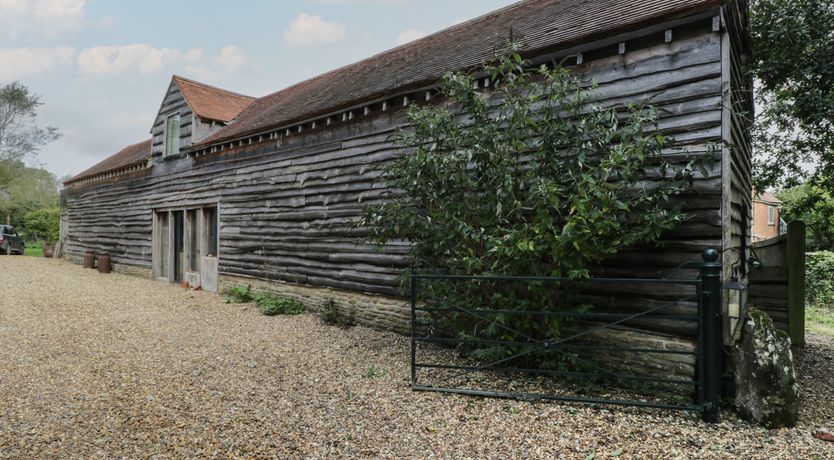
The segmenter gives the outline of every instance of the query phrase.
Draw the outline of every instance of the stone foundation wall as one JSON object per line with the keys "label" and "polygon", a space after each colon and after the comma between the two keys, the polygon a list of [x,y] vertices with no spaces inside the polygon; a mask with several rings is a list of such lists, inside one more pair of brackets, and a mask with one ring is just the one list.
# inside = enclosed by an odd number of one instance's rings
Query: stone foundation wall
{"label": "stone foundation wall", "polygon": [[335,289],[298,285],[277,281],[268,281],[252,278],[227,275],[220,275],[219,281],[218,292],[223,293],[231,287],[250,285],[253,291],[274,294],[296,299],[302,302],[312,311],[319,311],[326,301],[332,300],[340,310],[346,313],[352,313],[357,323],[371,328],[405,334],[410,334],[410,304],[408,299],[377,295],[359,293]]}
{"label": "stone foundation wall", "polygon": [[112,264],[112,270],[117,273],[129,275],[146,278],[152,278],[152,270],[148,268],[131,265],[123,264]]}
{"label": "stone foundation wall", "polygon": [[[111,263],[111,268],[113,272],[134,276],[146,278],[152,278],[152,270],[148,268],[136,266],[135,265]],[[70,254],[66,254],[62,259],[68,262],[79,265],[83,265],[83,257]]]}
{"label": "stone foundation wall", "polygon": [[[254,292],[270,293],[297,299],[314,311],[318,311],[331,298],[342,311],[354,313],[357,323],[376,329],[387,330],[406,335],[410,334],[410,304],[408,299],[357,293],[328,288],[320,288],[225,275],[220,275],[219,292],[223,292],[232,287],[249,285]],[[689,380],[695,377],[696,361],[694,355],[601,351],[597,351],[585,357],[613,371],[666,379]],[[668,335],[614,328],[597,330],[572,343],[602,345],[623,348],[638,348],[679,351],[694,353],[697,347],[693,340]],[[671,385],[665,388],[679,394],[690,394],[694,391],[691,385]],[[566,335],[580,330],[565,330]]]}
{"label": "stone foundation wall", "polygon": [[66,254],[61,258],[66,261],[74,264],[81,265],[83,264],[83,259],[82,257],[70,254]]}
{"label": "stone foundation wall", "polygon": [[[302,302],[313,312],[318,312],[326,302],[332,300],[342,312],[353,315],[357,323],[375,329],[391,331],[406,335],[410,334],[410,304],[408,299],[352,292],[336,289],[296,285],[291,283],[220,274],[218,291],[221,295],[230,288],[238,286],[250,286],[253,291],[273,294],[296,299]],[[687,355],[636,353],[627,352],[597,352],[586,357],[613,370],[629,369],[631,373],[657,377],[686,380],[694,378],[696,365],[695,356]],[[601,329],[585,336],[578,343],[602,345],[629,348],[646,348],[693,352],[697,349],[694,341],[667,335],[620,329]],[[151,277],[151,269],[123,264],[112,265],[115,272],[147,278]],[[83,263],[83,258],[69,255],[64,259],[77,264]],[[692,389],[685,386],[675,386],[676,392],[687,393]],[[568,334],[580,332],[569,325],[563,333]]]}
{"label": "stone foundation wall", "polygon": [[[672,351],[692,354],[655,353],[623,351],[604,351],[600,350],[589,353],[578,352],[577,354],[604,367],[606,370],[617,373],[680,381],[693,380],[696,374],[696,358],[694,354],[697,350],[695,341],[668,335],[617,328],[608,328],[594,331],[580,338],[576,343],[613,347],[622,349],[635,348]],[[694,385],[674,384],[655,384],[655,386],[677,394],[691,395],[695,392]],[[569,334],[580,332],[581,328],[569,331],[562,331]]]}

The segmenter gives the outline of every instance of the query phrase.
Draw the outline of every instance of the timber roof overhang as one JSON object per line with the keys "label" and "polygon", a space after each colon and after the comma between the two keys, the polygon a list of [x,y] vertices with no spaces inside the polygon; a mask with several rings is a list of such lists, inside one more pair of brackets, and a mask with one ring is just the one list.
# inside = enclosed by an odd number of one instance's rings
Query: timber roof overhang
{"label": "timber roof overhang", "polygon": [[130,145],[86,170],[63,182],[67,186],[83,184],[142,170],[147,168],[151,154],[151,148],[152,140],[149,139],[138,143]]}
{"label": "timber roof overhang", "polygon": [[[315,124],[318,118],[335,115],[396,96],[432,88],[446,72],[458,70],[472,70],[494,58],[496,47],[506,43],[512,37],[520,46],[522,56],[530,57],[569,51],[577,53],[582,45],[624,35],[628,32],[707,12],[712,16],[722,4],[722,0],[528,0],[517,3],[347,66],[339,68],[256,100],[229,124],[191,147],[189,153],[205,153],[229,146],[241,146],[273,138],[284,131],[288,134],[305,123]],[[352,111],[345,119],[353,117]]]}

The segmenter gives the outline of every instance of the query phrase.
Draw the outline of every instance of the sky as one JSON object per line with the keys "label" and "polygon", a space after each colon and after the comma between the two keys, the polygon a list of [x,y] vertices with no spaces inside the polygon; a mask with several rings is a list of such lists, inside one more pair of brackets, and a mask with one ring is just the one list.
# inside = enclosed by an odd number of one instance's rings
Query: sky
{"label": "sky", "polygon": [[39,124],[57,126],[63,137],[43,149],[35,162],[61,178],[81,171],[128,145],[145,140],[173,73],[251,96],[263,96],[332,69],[356,61],[515,2],[515,0],[251,0],[237,2],[209,0],[0,0],[0,86],[18,80],[40,96],[43,104],[38,113]]}

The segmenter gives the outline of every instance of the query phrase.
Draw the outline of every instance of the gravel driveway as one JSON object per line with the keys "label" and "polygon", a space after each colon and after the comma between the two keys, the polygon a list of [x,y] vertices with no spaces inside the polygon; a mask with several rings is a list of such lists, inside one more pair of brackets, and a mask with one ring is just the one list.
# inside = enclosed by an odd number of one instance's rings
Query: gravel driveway
{"label": "gravel driveway", "polygon": [[[218,296],[118,274],[105,275],[60,261],[18,257],[0,258],[0,458],[141,458],[248,457],[305,458],[732,458],[834,458],[834,444],[814,439],[810,434],[834,420],[834,344],[814,336],[799,360],[805,402],[798,429],[768,431],[731,420],[712,426],[701,423],[696,415],[660,411],[533,403],[411,392],[408,385],[408,342],[404,337],[357,327],[347,331],[324,325],[312,315],[270,318],[259,315],[252,306],[228,305]],[[378,376],[367,378],[371,366]]]}

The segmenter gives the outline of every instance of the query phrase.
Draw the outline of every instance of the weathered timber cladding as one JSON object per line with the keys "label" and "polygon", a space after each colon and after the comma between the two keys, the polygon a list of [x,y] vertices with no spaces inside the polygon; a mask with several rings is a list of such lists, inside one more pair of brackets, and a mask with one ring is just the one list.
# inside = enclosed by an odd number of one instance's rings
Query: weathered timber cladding
{"label": "weathered timber cladding", "polygon": [[163,100],[159,111],[152,128],[152,153],[154,156],[163,154],[165,138],[165,133],[164,131],[167,118],[174,115],[180,115],[180,146],[184,147],[190,145],[192,141],[192,131],[195,121],[200,122],[193,114],[180,89],[173,79]]}
{"label": "weathered timber cladding", "polygon": [[[346,297],[367,310],[358,316],[363,322],[388,329],[400,329],[395,323],[409,320],[400,297],[400,278],[407,264],[408,245],[404,242],[391,243],[380,249],[364,241],[367,231],[355,225],[366,204],[379,200],[386,190],[379,173],[385,162],[405,153],[394,144],[394,135],[405,122],[402,99],[392,99],[385,112],[377,105],[366,115],[358,110],[348,122],[336,116],[330,125],[323,123],[278,137],[264,136],[263,141],[218,151],[205,155],[156,160],[152,169],[116,182],[71,187],[65,192],[67,225],[65,253],[78,258],[86,250],[109,251],[114,266],[127,265],[150,272],[152,257],[152,211],[218,204],[220,229],[219,266],[221,286],[248,281],[259,286],[272,280],[284,292],[303,292],[306,299],[315,296],[315,288],[331,288],[320,297]],[[711,21],[700,21],[676,31],[674,41],[646,40],[623,55],[607,52],[574,68],[584,82],[596,81],[595,100],[606,107],[632,102],[655,104],[661,115],[660,128],[676,141],[665,152],[672,161],[683,164],[691,157],[712,158],[713,147],[724,139],[722,32],[712,31]],[[664,235],[661,247],[628,249],[606,263],[599,275],[647,277],[671,274],[683,262],[700,263],[703,249],[725,247],[723,195],[725,180],[724,158],[719,147],[705,177],[696,179],[692,193],[677,199],[687,214],[686,223]],[[629,291],[613,289],[590,298],[601,311],[641,311],[664,302],[693,295],[680,289]],[[695,324],[645,318],[630,327],[689,338],[695,336]],[[693,315],[697,303],[687,300],[670,311]],[[178,108],[177,94],[170,94],[163,107]],[[690,268],[679,271],[677,277],[692,279],[696,272]],[[364,293],[366,301],[355,300]]]}
{"label": "weathered timber cladding", "polygon": [[722,37],[722,57],[724,88],[723,104],[730,109],[724,111],[722,129],[725,146],[723,155],[724,161],[722,165],[724,183],[723,190],[724,249],[735,248],[731,251],[726,251],[723,259],[725,276],[737,276],[742,280],[746,280],[748,272],[747,262],[749,255],[745,251],[752,241],[751,228],[752,214],[752,183],[751,179],[752,151],[751,131],[753,116],[753,102],[752,77],[744,70],[744,61],[747,57],[745,50],[749,49],[745,32],[747,28],[747,0],[738,0],[728,4],[723,10],[722,18],[726,31]]}

